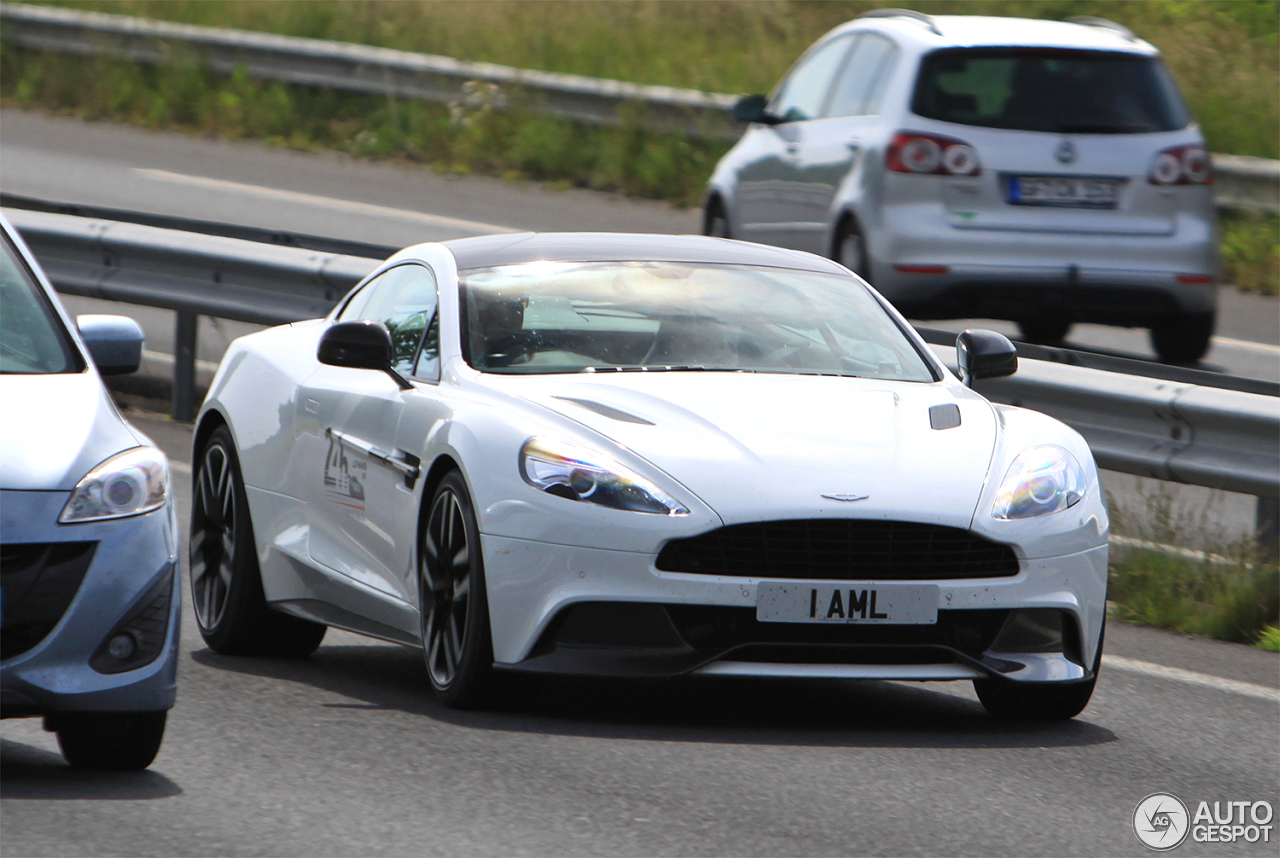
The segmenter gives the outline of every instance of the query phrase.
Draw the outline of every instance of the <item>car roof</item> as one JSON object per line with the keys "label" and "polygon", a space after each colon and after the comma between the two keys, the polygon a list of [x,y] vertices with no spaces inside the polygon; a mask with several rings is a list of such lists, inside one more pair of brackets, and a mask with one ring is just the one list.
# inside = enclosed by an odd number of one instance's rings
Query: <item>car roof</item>
{"label": "car roof", "polygon": [[459,239],[441,242],[454,255],[459,270],[542,261],[587,262],[600,261],[655,261],[752,265],[841,274],[847,273],[842,267],[817,255],[746,242],[703,236],[646,234],[565,232],[508,234]]}
{"label": "car roof", "polygon": [[[900,41],[927,50],[950,47],[1027,46],[1124,52],[1152,56],[1160,52],[1151,44],[1123,32],[1123,28],[1051,20],[988,16],[936,15],[923,20],[908,16],[860,18],[841,26],[838,31],[871,29],[893,34]],[[940,34],[931,31],[930,23]]]}

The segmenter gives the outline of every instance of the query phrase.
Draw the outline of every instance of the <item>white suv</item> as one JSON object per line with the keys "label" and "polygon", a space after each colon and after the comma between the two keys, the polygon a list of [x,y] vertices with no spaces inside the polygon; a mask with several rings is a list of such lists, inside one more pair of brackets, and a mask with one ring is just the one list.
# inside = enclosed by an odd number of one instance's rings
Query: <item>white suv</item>
{"label": "white suv", "polygon": [[770,96],[746,96],[735,108],[735,117],[752,124],[720,162],[707,186],[705,232],[819,253],[837,260],[865,278],[907,315],[916,319],[978,317],[1013,319],[1031,342],[1060,342],[1074,321],[1148,327],[1161,360],[1194,363],[1208,350],[1216,313],[1218,258],[1211,169],[1201,135],[1156,49],[1121,26],[1098,18],[1070,22],[969,16],[930,16],[902,10],[879,10],[830,31],[803,55]]}

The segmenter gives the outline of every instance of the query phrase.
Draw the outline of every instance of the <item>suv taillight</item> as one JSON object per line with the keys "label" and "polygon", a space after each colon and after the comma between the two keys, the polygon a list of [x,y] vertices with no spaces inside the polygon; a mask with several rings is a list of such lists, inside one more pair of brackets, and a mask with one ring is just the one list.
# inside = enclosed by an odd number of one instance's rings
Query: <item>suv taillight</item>
{"label": "suv taillight", "polygon": [[899,132],[892,140],[887,150],[886,159],[888,168],[894,171],[907,173],[964,176],[975,176],[981,173],[977,151],[971,146],[959,140],[932,135]]}
{"label": "suv taillight", "polygon": [[1153,160],[1148,177],[1150,183],[1160,185],[1189,184],[1211,184],[1214,180],[1209,156],[1202,146],[1180,146],[1161,151]]}

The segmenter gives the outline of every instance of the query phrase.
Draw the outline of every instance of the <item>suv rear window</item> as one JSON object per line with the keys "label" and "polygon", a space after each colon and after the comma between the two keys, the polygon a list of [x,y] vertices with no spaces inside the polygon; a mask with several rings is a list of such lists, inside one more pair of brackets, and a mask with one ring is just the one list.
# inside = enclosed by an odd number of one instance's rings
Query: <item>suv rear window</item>
{"label": "suv rear window", "polygon": [[1042,132],[1119,134],[1170,131],[1184,128],[1191,120],[1169,72],[1157,58],[1112,52],[1023,48],[941,49],[926,56],[922,61],[911,109],[918,116],[967,125]]}

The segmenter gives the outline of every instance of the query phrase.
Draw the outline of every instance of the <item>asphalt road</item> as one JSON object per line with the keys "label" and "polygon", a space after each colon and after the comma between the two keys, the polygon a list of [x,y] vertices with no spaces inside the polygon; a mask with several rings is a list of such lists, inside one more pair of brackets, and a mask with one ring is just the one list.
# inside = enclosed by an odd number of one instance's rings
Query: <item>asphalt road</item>
{"label": "asphalt road", "polygon": [[[1186,801],[1280,801],[1280,658],[1254,649],[1112,622],[1101,680],[1091,706],[1073,722],[1048,726],[1007,726],[985,716],[967,683],[689,681],[653,684],[562,681],[529,688],[499,710],[461,714],[433,702],[418,652],[331,631],[320,651],[303,662],[219,657],[204,647],[188,610],[182,636],[178,700],[160,756],[147,773],[81,774],[63,765],[54,738],[33,721],[5,721],[0,728],[0,824],[4,855],[840,855],[844,854],[1089,855],[1147,854],[1130,827],[1134,806],[1149,793],[1166,790]],[[189,428],[137,412],[131,418],[171,454],[184,530],[189,497]],[[1200,855],[1276,854],[1272,844],[1184,844],[1177,852]]]}

